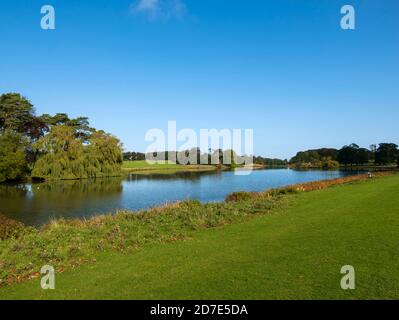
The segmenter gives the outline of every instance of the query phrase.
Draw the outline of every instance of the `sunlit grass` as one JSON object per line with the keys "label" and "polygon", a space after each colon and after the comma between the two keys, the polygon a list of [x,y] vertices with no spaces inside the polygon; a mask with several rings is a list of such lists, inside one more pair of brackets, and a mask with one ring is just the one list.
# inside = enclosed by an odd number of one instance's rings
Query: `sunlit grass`
{"label": "sunlit grass", "polygon": [[[13,284],[0,288],[0,298],[99,298],[210,299],[265,299],[269,298],[310,299],[356,299],[399,298],[399,257],[397,251],[399,228],[399,199],[397,195],[399,175],[390,176],[326,188],[327,183],[309,184],[256,194],[238,194],[229,198],[229,202],[204,205],[194,201],[171,204],[138,214],[122,212],[115,216],[105,215],[84,221],[80,220],[54,222],[41,231],[29,231],[17,239],[0,242],[0,263],[3,279],[16,272],[27,275],[37,270],[44,264],[54,265],[58,271],[56,291],[44,292],[38,285],[38,278],[19,284]],[[340,288],[341,267],[348,264],[354,266],[356,271],[356,291],[345,291]],[[302,192],[315,189],[319,191]]]}
{"label": "sunlit grass", "polygon": [[178,164],[168,161],[148,162],[145,160],[141,161],[124,161],[122,168],[125,172],[142,173],[150,173],[148,172],[155,173],[168,173],[172,174],[177,172],[188,171],[209,171],[214,170],[217,168],[211,165],[182,165]]}

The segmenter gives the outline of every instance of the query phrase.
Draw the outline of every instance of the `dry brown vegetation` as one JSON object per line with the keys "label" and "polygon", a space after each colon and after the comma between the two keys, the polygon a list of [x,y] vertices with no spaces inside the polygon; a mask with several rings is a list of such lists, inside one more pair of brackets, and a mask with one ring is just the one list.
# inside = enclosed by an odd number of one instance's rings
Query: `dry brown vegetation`
{"label": "dry brown vegetation", "polygon": [[0,215],[0,240],[4,240],[10,238],[18,238],[25,228],[25,226],[21,223],[11,219],[1,214]]}
{"label": "dry brown vegetation", "polygon": [[330,179],[305,183],[301,184],[292,185],[276,189],[271,189],[261,192],[244,192],[246,191],[236,192],[232,193],[226,197],[225,202],[235,202],[248,200],[252,199],[263,198],[267,198],[272,197],[278,195],[308,191],[321,190],[333,186],[348,183],[367,180],[372,178],[386,176],[391,175],[395,173],[395,171],[390,171],[388,172],[380,172],[374,173],[370,175],[366,174],[357,175],[334,179]]}

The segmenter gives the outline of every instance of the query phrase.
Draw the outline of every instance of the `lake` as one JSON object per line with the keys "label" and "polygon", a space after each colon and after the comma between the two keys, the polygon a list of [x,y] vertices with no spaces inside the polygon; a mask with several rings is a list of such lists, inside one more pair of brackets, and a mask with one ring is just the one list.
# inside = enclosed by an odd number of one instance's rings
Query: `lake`
{"label": "lake", "polygon": [[29,225],[38,226],[44,224],[53,218],[88,218],[94,215],[106,213],[114,213],[119,209],[137,210],[185,199],[197,199],[204,202],[221,201],[231,192],[240,191],[261,191],[271,188],[317,180],[338,178],[359,173],[354,171],[324,171],[318,170],[300,171],[288,169],[266,169],[253,171],[250,175],[236,175],[231,171],[197,173],[193,172],[168,175],[144,175],[134,174],[124,179],[106,179],[71,181],[64,181],[49,183],[16,184],[0,185],[0,213]]}

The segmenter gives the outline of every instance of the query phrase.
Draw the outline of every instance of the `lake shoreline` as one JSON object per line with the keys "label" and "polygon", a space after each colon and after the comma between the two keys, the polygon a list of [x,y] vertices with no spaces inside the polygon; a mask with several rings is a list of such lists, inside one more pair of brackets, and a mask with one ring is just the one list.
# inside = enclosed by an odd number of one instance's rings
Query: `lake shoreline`
{"label": "lake shoreline", "polygon": [[[399,185],[399,175],[386,176],[349,182],[332,186],[312,184],[316,191],[308,192],[288,188],[244,196],[224,203],[203,206],[193,201],[166,206],[138,218],[133,215],[106,216],[89,221],[52,224],[42,231],[15,241],[0,242],[0,282],[0,299],[163,299],[167,300],[187,297],[194,300],[209,299],[290,299],[299,300],[394,299],[398,299],[397,268],[391,254],[397,249],[398,219],[397,210],[399,203],[395,193]],[[360,266],[361,283],[353,292],[343,291],[339,285],[340,268],[349,259],[352,266]],[[41,290],[39,268],[45,264],[53,265],[56,273],[56,290]]]}
{"label": "lake shoreline", "polygon": [[[204,204],[196,200],[186,200],[135,212],[124,210],[120,211],[116,214],[107,214],[86,219],[75,219],[71,220],[59,219],[50,222],[39,229],[31,227],[26,227],[19,223],[9,223],[3,224],[11,227],[2,233],[4,238],[0,242],[0,264],[4,265],[4,270],[0,276],[3,284],[9,284],[37,277],[37,272],[44,259],[47,263],[55,265],[58,270],[71,269],[78,265],[90,263],[90,257],[96,253],[104,251],[131,252],[143,247],[143,245],[182,240],[197,230],[206,229],[247,220],[249,217],[270,213],[276,208],[280,208],[285,205],[289,195],[306,192],[325,189],[333,186],[370,180],[370,176],[365,174],[319,181],[315,181],[259,192],[237,192],[231,194],[222,202]],[[391,172],[374,174],[375,179],[395,174]]]}
{"label": "lake shoreline", "polygon": [[168,174],[151,171],[145,174],[132,173],[123,177],[103,179],[67,180],[46,181],[37,183],[11,184],[0,186],[0,201],[2,205],[1,212],[11,218],[32,226],[41,226],[54,219],[73,219],[77,218],[88,219],[93,216],[125,210],[135,211],[160,206],[167,203],[193,199],[197,199],[203,203],[223,201],[228,194],[239,191],[259,192],[267,189],[311,181],[338,178],[363,173],[354,171],[296,170],[285,168],[259,168],[251,171],[245,168],[241,168],[233,170],[218,170],[198,172],[173,172],[173,170]]}
{"label": "lake shoreline", "polygon": [[251,170],[282,169],[288,169],[300,171],[309,171],[313,170],[332,171],[336,170],[349,171],[365,171],[378,172],[395,171],[399,170],[399,166],[393,165],[380,166],[378,165],[354,165],[350,166],[344,165],[340,165],[339,167],[326,169],[320,166],[297,166],[293,165],[281,166],[272,166],[260,164],[246,165],[233,168],[226,166],[219,167],[216,165],[179,165],[177,164],[173,167],[163,167],[149,164],[147,167],[130,168],[123,166],[121,175],[113,176],[90,178],[60,179],[50,179],[38,178],[30,176],[23,179],[6,181],[0,182],[0,186],[5,185],[32,183],[58,182],[63,181],[81,181],[116,178],[122,178],[132,174],[149,175],[172,175],[178,173],[197,173],[217,171]]}

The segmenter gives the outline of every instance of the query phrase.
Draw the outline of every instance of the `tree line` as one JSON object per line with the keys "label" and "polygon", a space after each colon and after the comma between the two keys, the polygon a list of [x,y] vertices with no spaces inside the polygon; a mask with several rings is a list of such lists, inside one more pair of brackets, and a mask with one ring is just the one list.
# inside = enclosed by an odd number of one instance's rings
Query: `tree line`
{"label": "tree line", "polygon": [[[226,159],[226,153],[231,152],[230,158],[231,158],[233,162],[235,156],[239,157],[234,151],[230,150],[224,150],[220,149],[214,150],[210,150],[207,152],[201,152],[200,148],[194,148],[190,150],[178,151],[167,151],[152,153],[130,152],[124,152],[123,155],[124,161],[142,161],[154,156],[159,156],[160,159],[165,160],[176,159],[176,163],[185,164],[212,164],[212,159],[218,159],[218,164],[227,163],[223,159],[224,156]],[[259,156],[253,156],[253,163],[273,167],[279,167],[288,165],[288,160],[283,160],[275,158],[267,158]],[[184,157],[188,158],[188,162],[184,163],[179,163],[179,154],[184,156]],[[228,164],[229,165],[235,165],[232,163]],[[189,156],[190,154],[195,156]]]}
{"label": "tree line", "polygon": [[225,150],[219,149],[212,150],[210,148],[208,152],[201,152],[201,149],[197,147],[188,150],[176,151],[166,151],[142,153],[140,152],[127,152],[123,153],[123,157],[124,161],[135,161],[150,160],[154,159],[156,161],[169,161],[177,164],[186,165],[212,164],[217,165],[223,165],[229,167],[236,167],[238,163],[243,164],[247,157],[245,156],[240,156],[234,151],[230,149]]}
{"label": "tree line", "polygon": [[399,165],[399,151],[398,146],[394,143],[381,143],[378,145],[372,144],[369,149],[361,147],[353,142],[352,144],[344,146],[340,149],[329,148],[325,148],[303,151],[298,152],[290,161],[290,164],[301,167],[327,167],[325,168],[335,167],[342,165],[350,166],[357,165],[392,165],[396,164]]}
{"label": "tree line", "polygon": [[[123,160],[145,160],[148,155],[138,152],[127,152],[122,155],[122,145],[117,138],[103,131],[91,127],[87,117],[70,118],[66,113],[58,113],[52,116],[48,114],[37,116],[34,108],[29,100],[17,93],[0,94],[0,182],[23,179],[29,177],[44,179],[78,179],[117,176],[121,174],[121,168]],[[399,149],[395,143],[381,143],[377,145],[371,145],[369,149],[360,147],[356,144],[350,144],[339,149],[329,148],[323,148],[298,152],[290,161],[253,156],[253,163],[269,166],[285,166],[289,164],[301,167],[314,167],[333,168],[342,165],[360,165],[367,164],[386,165],[399,164]],[[218,163],[222,164],[227,155],[231,160],[230,166],[235,167],[234,159],[238,157],[233,150],[210,150],[206,153],[202,153],[199,147],[191,150],[166,152],[161,152],[155,155],[168,161],[172,153],[173,159],[185,158],[189,160],[185,164],[212,163],[214,159],[218,159]]]}
{"label": "tree line", "polygon": [[[378,145],[371,145],[369,149],[361,147],[355,143],[344,146],[340,149],[330,148],[313,149],[299,152],[293,157],[289,161],[285,159],[270,158],[258,156],[253,156],[253,163],[270,167],[280,167],[290,165],[301,168],[318,168],[331,169],[336,168],[342,165],[346,166],[361,165],[390,165],[399,164],[399,150],[397,145],[393,143],[381,143]],[[132,161],[145,160],[149,157],[156,156],[163,160],[175,159],[179,159],[179,154],[183,153],[187,158],[189,154],[197,154],[193,157],[190,157],[187,163],[180,164],[211,164],[211,160],[218,152],[221,164],[222,162],[222,156],[227,152],[220,149],[202,153],[198,147],[194,149],[182,151],[167,151],[154,153],[126,152],[122,155],[125,161]]]}
{"label": "tree line", "polygon": [[122,147],[120,141],[115,137],[103,131],[91,127],[87,117],[69,118],[66,113],[58,113],[53,116],[46,114],[37,116],[34,108],[29,100],[17,93],[9,93],[0,95],[0,182],[24,179],[29,176],[41,179],[75,179],[105,177],[121,175],[122,155]]}

